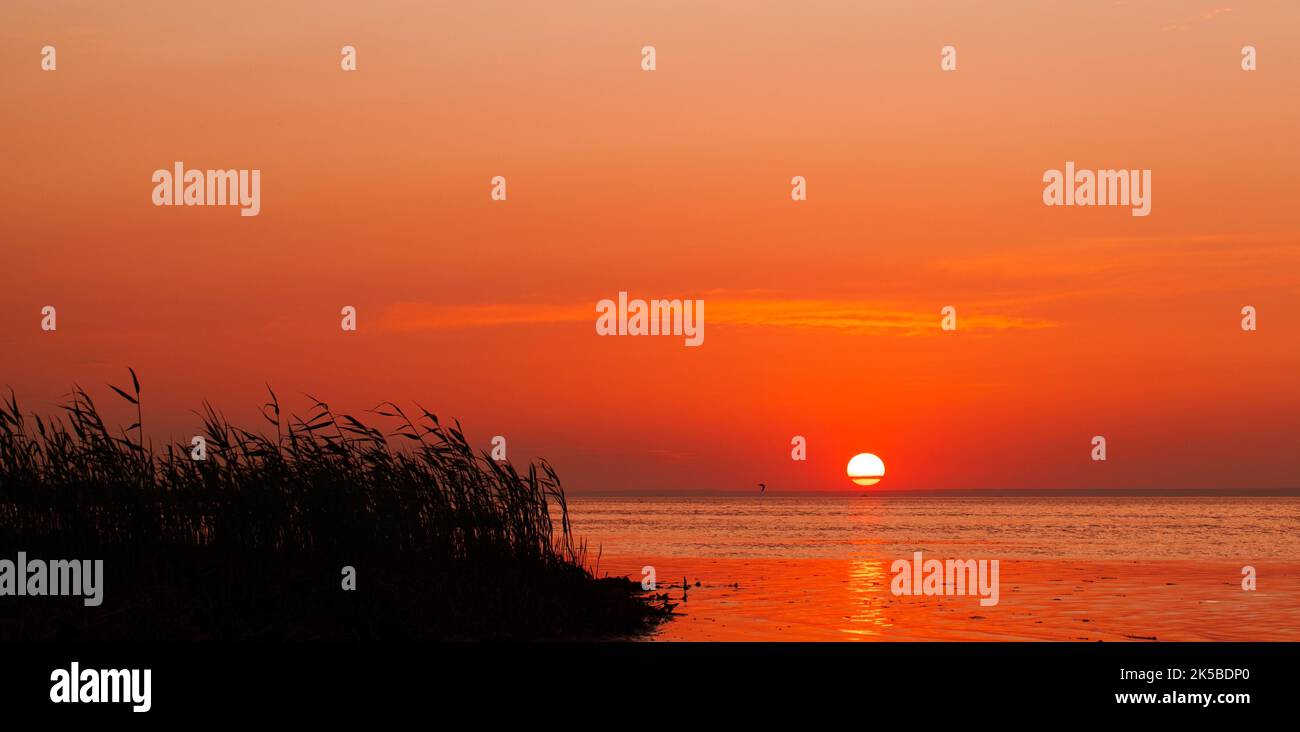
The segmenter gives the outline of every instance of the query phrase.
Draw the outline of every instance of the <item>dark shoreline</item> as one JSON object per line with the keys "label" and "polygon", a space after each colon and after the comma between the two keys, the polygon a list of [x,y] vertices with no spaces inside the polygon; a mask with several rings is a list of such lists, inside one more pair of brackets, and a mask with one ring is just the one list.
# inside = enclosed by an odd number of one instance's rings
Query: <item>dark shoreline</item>
{"label": "dark shoreline", "polygon": [[[101,606],[85,607],[82,596],[0,596],[0,641],[111,642],[227,642],[517,640],[636,638],[649,632],[663,614],[644,601],[639,584],[626,578],[595,578],[575,565],[526,562],[445,562],[373,555],[347,560],[356,571],[357,589],[341,590],[341,559],[316,556],[257,558],[205,548],[177,548],[160,553],[121,549],[98,553],[104,564]],[[68,556],[54,543],[27,552],[41,557]]]}

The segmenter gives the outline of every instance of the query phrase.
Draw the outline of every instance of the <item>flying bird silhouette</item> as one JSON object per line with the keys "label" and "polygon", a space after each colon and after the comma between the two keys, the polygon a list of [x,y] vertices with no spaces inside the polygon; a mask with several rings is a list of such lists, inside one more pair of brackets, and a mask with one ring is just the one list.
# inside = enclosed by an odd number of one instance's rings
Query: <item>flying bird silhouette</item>
{"label": "flying bird silhouette", "polygon": [[761,488],[760,493],[765,492],[766,488],[766,487],[765,483],[758,483],[757,485]]}

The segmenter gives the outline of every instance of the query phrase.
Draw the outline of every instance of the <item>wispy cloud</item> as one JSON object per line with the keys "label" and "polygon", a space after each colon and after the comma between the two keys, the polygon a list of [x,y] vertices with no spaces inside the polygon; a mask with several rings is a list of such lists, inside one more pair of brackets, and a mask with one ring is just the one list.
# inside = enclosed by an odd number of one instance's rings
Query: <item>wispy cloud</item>
{"label": "wispy cloud", "polygon": [[[787,328],[825,328],[861,333],[908,335],[939,334],[938,324],[941,317],[939,304],[931,312],[902,308],[884,303],[849,300],[791,299],[771,300],[763,299],[722,300],[715,304],[709,301],[708,320],[711,324],[719,323],[736,325]],[[1055,325],[1046,320],[983,312],[978,305],[963,305],[959,323],[963,331],[984,330],[1037,329]]]}
{"label": "wispy cloud", "polygon": [[1200,23],[1210,22],[1225,14],[1232,12],[1232,8],[1226,7],[1221,7],[1204,11],[1178,22],[1171,23],[1160,30],[1168,32],[1173,31],[1186,31],[1193,25]]}
{"label": "wispy cloud", "polygon": [[[761,297],[746,293],[714,293],[704,294],[706,322],[710,327],[721,325],[767,328],[825,329],[856,333],[888,334],[907,336],[939,333],[940,306],[924,311],[878,302],[843,299],[814,299],[773,296]],[[474,305],[441,305],[423,302],[395,302],[383,311],[379,319],[381,327],[393,331],[411,331],[596,321],[596,297],[588,303],[559,304],[501,303]],[[959,315],[960,329],[992,331],[1054,327],[1054,323],[1047,320],[984,312],[978,305],[965,305]]]}
{"label": "wispy cloud", "polygon": [[983,281],[1003,282],[1019,295],[1005,299],[987,297],[982,300],[989,309],[1017,311],[1033,303],[1128,293],[1152,294],[1159,292],[1188,295],[1235,289],[1243,281],[1280,288],[1295,287],[1300,280],[1291,264],[1300,253],[1300,243],[1261,239],[1248,234],[1229,235],[1110,237],[1086,237],[1044,243],[1035,249],[994,252],[948,262],[945,273]]}

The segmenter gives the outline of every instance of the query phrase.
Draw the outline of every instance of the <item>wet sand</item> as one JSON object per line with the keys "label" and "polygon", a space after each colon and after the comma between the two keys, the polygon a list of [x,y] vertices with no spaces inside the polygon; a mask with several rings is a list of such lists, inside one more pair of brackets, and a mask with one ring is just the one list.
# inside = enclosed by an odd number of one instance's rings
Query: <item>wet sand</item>
{"label": "wet sand", "polygon": [[[998,605],[981,607],[978,596],[894,596],[890,590],[890,559],[852,559],[626,558],[603,556],[598,573],[641,579],[644,564],[656,567],[657,595],[668,594],[676,615],[647,638],[663,641],[1024,641],[1133,642],[1186,641],[1300,641],[1300,561],[1256,562],[1257,590],[1242,590],[1241,564],[1177,560],[1146,561],[1002,560]],[[690,587],[683,593],[683,575]]]}

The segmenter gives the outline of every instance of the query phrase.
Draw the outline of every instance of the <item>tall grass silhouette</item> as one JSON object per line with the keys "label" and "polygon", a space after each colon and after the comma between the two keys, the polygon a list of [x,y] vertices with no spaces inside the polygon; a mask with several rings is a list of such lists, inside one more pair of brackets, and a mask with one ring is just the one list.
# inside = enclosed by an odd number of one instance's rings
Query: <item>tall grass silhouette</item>
{"label": "tall grass silhouette", "polygon": [[[126,428],[110,429],[87,391],[76,387],[55,416],[25,415],[12,392],[0,406],[0,552],[59,558],[104,558],[106,565],[104,613],[82,607],[80,601],[30,598],[0,613],[0,638],[34,637],[220,639],[393,638],[397,639],[578,637],[639,632],[658,614],[637,596],[637,585],[625,579],[596,579],[585,567],[585,544],[574,542],[560,478],[546,461],[531,462],[524,473],[471,449],[458,422],[446,424],[425,408],[411,414],[390,402],[369,411],[392,425],[387,432],[316,400],[304,418],[284,414],[273,390],[260,411],[275,433],[238,428],[207,402],[199,413],[207,459],[193,459],[191,442],[156,447],[144,438],[139,380],[131,370],[131,390],[109,386],[136,409],[136,421]],[[341,589],[342,567],[355,568],[357,590]]]}

